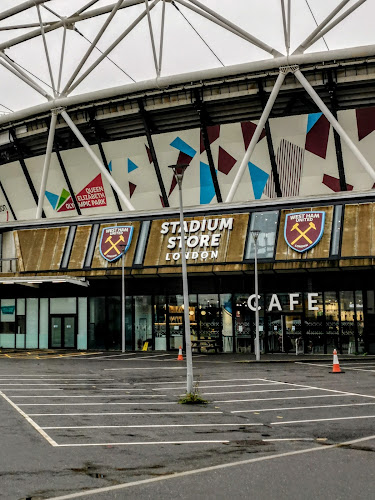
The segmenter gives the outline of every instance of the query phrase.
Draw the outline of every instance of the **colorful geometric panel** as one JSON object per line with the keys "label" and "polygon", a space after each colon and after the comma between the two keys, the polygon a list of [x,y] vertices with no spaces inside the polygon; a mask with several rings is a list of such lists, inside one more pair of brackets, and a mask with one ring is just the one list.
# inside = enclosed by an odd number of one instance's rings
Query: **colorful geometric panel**
{"label": "colorful geometric panel", "polygon": [[[242,122],[241,125],[242,132],[244,143],[245,149],[246,151],[248,147],[256,129],[257,125],[252,122]],[[266,135],[265,129],[264,128],[258,140],[259,143]]]}
{"label": "colorful geometric panel", "polygon": [[[91,181],[76,195],[76,199],[78,204],[81,209],[88,208],[101,207],[107,205],[106,196],[102,180],[101,174],[99,174]],[[68,197],[62,205],[58,205],[57,210],[59,212],[69,211],[75,209],[75,207],[69,193],[63,189],[64,197],[66,193]]]}
{"label": "colorful geometric panel", "polygon": [[110,161],[108,165],[108,169],[111,174],[112,172],[112,161]]}
{"label": "colorful geometric panel", "polygon": [[51,205],[54,210],[56,206],[59,199],[59,196],[53,193],[46,191],[45,190],[45,195]]}
{"label": "colorful geometric panel", "polygon": [[56,207],[56,210],[58,210],[61,205],[70,197],[70,193],[67,190],[63,189],[60,196],[58,203]]}
{"label": "colorful geometric panel", "polygon": [[263,193],[265,187],[269,178],[269,174],[264,171],[249,161],[248,166],[253,187],[253,190],[255,199],[260,199]]}
{"label": "colorful geometric panel", "polygon": [[321,113],[313,113],[308,115],[307,132],[305,133],[308,133],[316,123],[322,115],[323,113],[319,112]]}
{"label": "colorful geometric panel", "polygon": [[150,165],[153,161],[150,149],[149,148],[146,144],[145,146],[148,157]]}
{"label": "colorful geometric panel", "polygon": [[228,175],[231,170],[237,161],[235,158],[234,158],[226,151],[220,146],[219,145],[218,166],[218,170],[226,175]]}
{"label": "colorful geometric panel", "polygon": [[130,198],[131,198],[137,186],[138,185],[136,185],[129,181],[129,188]]}
{"label": "colorful geometric panel", "polygon": [[315,113],[308,116],[307,132],[306,136],[305,149],[310,152],[324,159],[326,158],[327,148],[330,128],[330,124],[326,117],[321,113]]}
{"label": "colorful geometric panel", "polygon": [[368,107],[370,108],[357,109],[356,114],[358,134],[358,140],[360,141],[368,135],[375,130],[375,107]]}
{"label": "colorful geometric panel", "polygon": [[179,137],[176,137],[172,142],[170,145],[185,154],[191,157],[195,157],[196,151],[184,141]]}
{"label": "colorful geometric panel", "polygon": [[128,158],[128,173],[132,172],[133,170],[138,169],[138,166],[132,161]]}
{"label": "colorful geometric panel", "polygon": [[286,197],[299,195],[300,184],[304,159],[304,149],[282,138],[276,156],[276,160],[280,183],[280,186],[282,195]]}
{"label": "colorful geometric panel", "polygon": [[[207,127],[207,133],[210,146],[215,140],[219,138],[220,134],[220,125],[214,125],[216,126],[211,126]],[[200,153],[201,153],[205,150],[202,132],[200,134]]]}
{"label": "colorful geometric panel", "polygon": [[[322,183],[335,192],[340,192],[341,190],[340,185],[340,181],[338,178],[331,176],[327,174],[324,174],[323,177]],[[354,190],[353,189],[353,185],[347,184],[346,185],[348,191]]]}
{"label": "colorful geometric panel", "polygon": [[209,204],[215,196],[215,191],[213,182],[210,170],[209,165],[202,162],[200,162],[200,204]]}

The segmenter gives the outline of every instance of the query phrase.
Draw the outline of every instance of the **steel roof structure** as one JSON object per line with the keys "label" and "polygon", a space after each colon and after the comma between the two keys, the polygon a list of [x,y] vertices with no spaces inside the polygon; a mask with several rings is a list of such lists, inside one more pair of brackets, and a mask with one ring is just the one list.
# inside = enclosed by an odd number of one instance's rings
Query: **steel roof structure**
{"label": "steel roof structure", "polygon": [[[294,1],[290,0],[273,1],[278,8],[277,16],[283,35],[284,48],[272,46],[212,8],[197,0],[119,0],[114,3],[91,0],[69,15],[61,14],[62,5],[60,0],[27,0],[0,13],[0,32],[13,34],[0,41],[0,65],[8,76],[10,86],[16,80],[38,96],[39,103],[0,116],[0,165],[34,156],[45,155],[42,184],[34,197],[38,205],[36,219],[42,218],[42,207],[51,153],[83,146],[127,209],[134,210],[131,202],[108,172],[107,164],[89,147],[94,144],[145,135],[152,140],[152,135],[169,131],[249,120],[260,120],[226,201],[231,201],[261,131],[268,118],[322,111],[366,171],[375,181],[375,171],[338,124],[335,118],[338,110],[372,106],[375,102],[375,44],[312,52],[319,42],[344,24],[350,16],[358,14],[365,4],[374,4],[369,0],[336,0],[333,8],[292,50]],[[246,62],[175,74],[164,75],[163,70],[167,41],[168,13],[172,9],[191,14],[194,20],[200,19],[256,49],[256,57]],[[112,87],[105,87],[78,93],[84,82],[104,64],[120,44],[138,29],[142,21],[148,26],[141,32],[151,50],[154,77]],[[20,50],[36,40],[40,41],[41,57],[45,58],[48,81],[38,78],[18,62],[12,51]],[[71,64],[71,55],[67,50],[69,36],[83,24],[98,19],[101,23],[85,51]],[[107,47],[98,54],[98,44],[110,32],[117,18],[131,9],[138,9]],[[61,46],[50,39],[54,32],[61,33]],[[24,22],[22,16],[32,12],[36,22]],[[220,62],[213,49],[198,32],[201,39]],[[14,37],[17,30],[23,33]]]}

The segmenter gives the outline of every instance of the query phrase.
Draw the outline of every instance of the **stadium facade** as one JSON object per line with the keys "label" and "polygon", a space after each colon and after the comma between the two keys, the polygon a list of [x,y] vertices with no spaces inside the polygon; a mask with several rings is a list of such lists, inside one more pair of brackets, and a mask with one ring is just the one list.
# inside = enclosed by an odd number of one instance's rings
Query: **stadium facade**
{"label": "stadium facade", "polygon": [[254,242],[250,231],[260,230],[257,246],[259,278],[261,347],[264,352],[328,353],[335,347],[342,353],[375,353],[375,197],[374,144],[375,120],[375,45],[318,53],[283,55],[252,63],[157,79],[75,96],[56,96],[37,106],[0,117],[0,203],[1,209],[0,348],[30,349],[37,348],[121,349],[121,248],[123,227],[134,228],[124,259],[126,291],[126,349],[141,350],[146,342],[152,350],[173,350],[183,344],[183,307],[177,185],[169,165],[187,164],[183,182],[183,192],[189,285],[189,312],[192,340],[210,339],[221,352],[253,352],[255,328],[254,295]]}

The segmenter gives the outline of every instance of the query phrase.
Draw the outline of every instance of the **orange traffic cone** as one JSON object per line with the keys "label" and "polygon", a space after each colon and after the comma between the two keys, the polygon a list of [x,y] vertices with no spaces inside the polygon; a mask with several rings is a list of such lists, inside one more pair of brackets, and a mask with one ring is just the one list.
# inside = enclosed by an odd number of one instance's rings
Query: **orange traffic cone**
{"label": "orange traffic cone", "polygon": [[340,368],[340,367],[337,354],[337,350],[335,349],[334,348],[333,355],[333,368],[331,372],[329,373],[345,373]]}
{"label": "orange traffic cone", "polygon": [[177,359],[179,361],[183,361],[182,349],[180,345],[179,347],[179,351]]}

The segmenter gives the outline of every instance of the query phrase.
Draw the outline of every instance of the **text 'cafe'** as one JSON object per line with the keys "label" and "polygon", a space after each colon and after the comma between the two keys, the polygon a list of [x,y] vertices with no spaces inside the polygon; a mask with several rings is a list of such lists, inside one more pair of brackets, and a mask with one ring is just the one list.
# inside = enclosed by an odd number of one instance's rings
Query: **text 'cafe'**
{"label": "text 'cafe'", "polygon": [[[369,227],[375,226],[375,210],[372,203],[342,205],[254,210],[235,213],[185,217],[185,242],[189,281],[189,312],[192,340],[210,340],[207,345],[220,352],[254,353],[255,317],[254,268],[255,249],[258,257],[260,338],[262,352],[295,352],[297,344],[304,353],[325,354],[335,348],[344,353],[375,353],[374,275],[372,266],[375,250]],[[181,240],[180,223],[176,217],[165,219],[133,220],[47,227],[11,230],[2,234],[2,256],[17,260],[17,268],[3,274],[2,281],[14,285],[1,288],[0,348],[37,348],[121,349],[121,278],[124,265],[126,299],[125,306],[126,350],[141,350],[147,341],[148,349],[170,351],[184,345],[184,315],[181,272]],[[39,287],[25,287],[16,283],[27,280],[41,280]],[[260,231],[255,248],[254,230]],[[49,248],[41,253],[39,248]]]}

